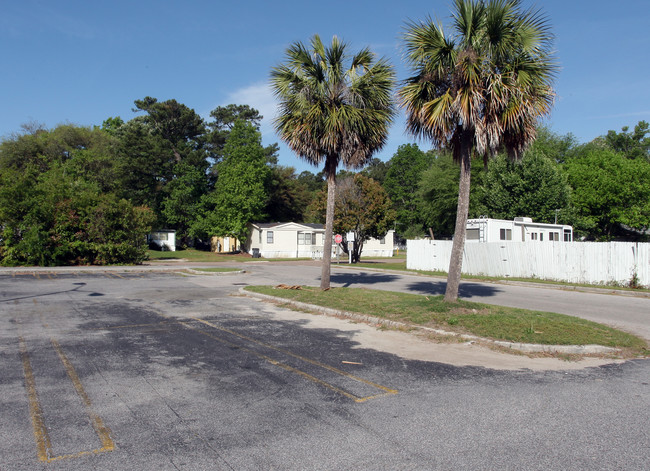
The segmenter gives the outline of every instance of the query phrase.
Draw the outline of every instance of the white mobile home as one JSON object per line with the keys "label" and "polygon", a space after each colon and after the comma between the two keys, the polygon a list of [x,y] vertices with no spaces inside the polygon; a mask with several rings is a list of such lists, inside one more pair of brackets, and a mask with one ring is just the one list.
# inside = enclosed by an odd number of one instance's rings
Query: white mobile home
{"label": "white mobile home", "polygon": [[[285,223],[251,223],[251,232],[246,244],[246,249],[249,253],[266,258],[322,258],[325,228],[323,224],[313,224],[289,222]],[[392,257],[393,251],[394,230],[390,230],[383,239],[371,239],[365,242],[362,253],[363,257]],[[335,254],[336,244],[332,243],[333,254]]]}
{"label": "white mobile home", "polygon": [[175,251],[176,249],[175,239],[176,231],[174,230],[161,229],[148,235],[148,243],[154,244],[164,251]]}
{"label": "white mobile home", "polygon": [[503,242],[556,241],[573,242],[573,235],[572,226],[559,224],[535,223],[531,218],[525,217],[518,217],[511,221],[481,217],[477,219],[468,219],[466,237],[467,242]]}

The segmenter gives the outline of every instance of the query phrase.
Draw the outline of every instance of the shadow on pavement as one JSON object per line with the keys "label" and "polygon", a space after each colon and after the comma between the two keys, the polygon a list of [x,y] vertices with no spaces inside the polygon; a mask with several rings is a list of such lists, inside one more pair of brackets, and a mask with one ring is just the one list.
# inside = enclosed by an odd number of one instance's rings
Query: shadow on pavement
{"label": "shadow on pavement", "polygon": [[342,273],[331,274],[330,280],[334,283],[341,283],[345,287],[355,284],[366,284],[387,283],[395,281],[399,279],[398,276],[394,275],[377,273],[372,273],[361,272],[357,273],[350,273],[340,274]]}
{"label": "shadow on pavement", "polygon": [[[492,286],[468,282],[461,282],[459,289],[459,297],[464,298],[471,298],[474,296],[480,296],[482,297],[493,296],[502,291],[502,290]],[[434,281],[426,282],[422,281],[409,284],[407,289],[410,291],[435,295],[444,295],[445,293],[447,283],[444,281]]]}
{"label": "shadow on pavement", "polygon": [[[3,303],[13,301],[17,301],[27,299],[36,299],[36,298],[49,296],[63,294],[61,293],[81,292],[85,292],[81,289],[87,284],[85,283],[73,283],[76,287],[65,290],[63,290],[38,294],[34,294],[25,296],[19,296],[17,297],[0,299],[0,303]],[[105,296],[101,293],[91,292],[88,296]]]}

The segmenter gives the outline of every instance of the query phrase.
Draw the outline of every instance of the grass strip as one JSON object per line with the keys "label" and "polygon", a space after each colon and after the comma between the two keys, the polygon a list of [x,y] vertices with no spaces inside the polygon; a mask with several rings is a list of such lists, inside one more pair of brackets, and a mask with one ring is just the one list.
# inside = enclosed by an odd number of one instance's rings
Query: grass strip
{"label": "grass strip", "polygon": [[644,356],[650,354],[647,343],[641,338],[601,324],[568,315],[506,307],[460,300],[455,303],[445,303],[442,296],[430,296],[357,288],[333,288],[325,292],[315,287],[303,287],[299,290],[278,289],[271,286],[248,286],[246,290],[324,307],[363,314],[404,323],[441,329],[451,332],[476,335],[488,339],[549,345],[584,345],[593,344],[630,350],[628,354]]}
{"label": "grass strip", "polygon": [[240,254],[219,254],[212,252],[193,249],[184,249],[186,250],[168,251],[164,251],[148,250],[149,260],[157,260],[161,261],[170,260],[185,260],[193,262],[224,262],[243,261],[251,258]]}
{"label": "grass strip", "polygon": [[243,262],[286,261],[311,260],[310,259],[294,258],[286,259],[288,258],[256,259],[252,258],[249,254],[243,253],[217,253],[205,250],[188,249],[172,251],[166,251],[148,250],[149,261],[174,261],[183,260],[191,262]]}

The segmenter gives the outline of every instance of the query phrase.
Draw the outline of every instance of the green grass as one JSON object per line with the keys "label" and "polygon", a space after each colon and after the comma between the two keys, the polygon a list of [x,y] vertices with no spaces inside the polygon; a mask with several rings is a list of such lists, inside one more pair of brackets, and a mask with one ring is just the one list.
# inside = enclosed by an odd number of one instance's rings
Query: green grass
{"label": "green grass", "polygon": [[414,325],[438,328],[451,332],[471,334],[490,339],[550,345],[582,345],[593,344],[626,349],[631,356],[649,354],[648,345],[643,339],[597,323],[561,314],[520,309],[463,301],[455,303],[445,303],[442,296],[429,296],[354,288],[335,288],[325,291],[312,287],[304,287],[300,290],[277,289],[271,286],[248,286],[247,290],[325,307],[364,314]]}
{"label": "green grass", "polygon": [[221,254],[208,251],[204,251],[193,249],[185,249],[173,252],[169,251],[162,251],[148,250],[149,259],[153,261],[162,261],[185,260],[191,262],[247,262],[270,261],[287,261],[310,260],[310,259],[293,258],[287,259],[267,259],[265,258],[253,259],[249,254],[243,253],[236,254],[222,253]]}
{"label": "green grass", "polygon": [[178,250],[173,252],[169,251],[161,251],[149,250],[148,252],[150,260],[156,260],[160,261],[171,260],[185,260],[193,262],[223,262],[240,261],[251,258],[249,256],[241,255],[219,254],[208,251],[204,251],[193,249],[187,249],[183,250]]}

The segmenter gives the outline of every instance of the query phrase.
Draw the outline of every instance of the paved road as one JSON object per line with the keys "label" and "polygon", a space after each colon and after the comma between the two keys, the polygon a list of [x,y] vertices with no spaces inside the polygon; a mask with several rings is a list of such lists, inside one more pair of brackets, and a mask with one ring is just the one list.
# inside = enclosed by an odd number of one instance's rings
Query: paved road
{"label": "paved road", "polygon": [[[463,281],[460,288],[460,296],[465,299],[500,305],[568,314],[603,323],[629,331],[650,340],[650,296],[638,297],[619,294],[614,290],[599,290],[595,293],[552,288],[537,284],[511,284]],[[333,286],[351,286],[429,294],[444,294],[446,283],[443,278],[410,275],[393,272],[388,273],[371,270],[356,270],[333,265],[331,282]],[[270,284],[279,283],[320,285],[320,262],[280,262],[272,263],[261,261],[244,263],[219,263],[214,266],[230,266],[240,268],[248,272],[242,284]],[[121,271],[141,272],[145,270],[171,270],[208,264],[179,263],[174,265],[154,264],[138,267],[120,267]],[[0,268],[0,274],[45,273],[54,271],[50,269],[20,269]],[[57,268],[58,273],[72,273],[79,272],[78,268]],[[90,272],[104,272],[102,267],[93,267],[82,270]]]}
{"label": "paved road", "polygon": [[[650,340],[650,298],[611,294],[607,290],[597,293],[544,288],[537,285],[519,285],[475,282],[461,282],[460,297],[474,301],[500,305],[568,314],[611,325],[631,332]],[[445,279],[400,274],[395,272],[387,273],[365,270],[352,270],[345,268],[333,268],[331,279],[333,286],[369,287],[375,289],[393,290],[425,294],[444,294],[446,283]],[[293,265],[283,264],[269,264],[264,262],[254,265],[246,264],[241,266],[251,266],[251,279],[260,284],[265,283],[272,284],[278,280],[290,284],[302,283],[306,284],[319,285],[320,269],[316,264]]]}
{"label": "paved road", "polygon": [[[650,458],[650,361],[636,361],[571,371],[503,371],[408,359],[366,346],[358,337],[361,331],[379,336],[392,334],[334,319],[325,322],[251,299],[234,296],[241,285],[264,282],[303,283],[314,279],[314,267],[301,268],[250,264],[249,273],[225,277],[194,277],[157,273],[120,273],[0,275],[0,470],[264,469],[646,469]],[[333,278],[336,284],[385,286],[393,275],[336,273]],[[420,289],[417,278],[399,277],[409,290]]]}

